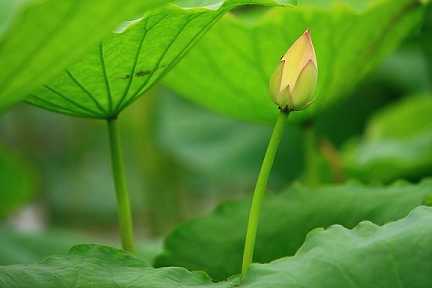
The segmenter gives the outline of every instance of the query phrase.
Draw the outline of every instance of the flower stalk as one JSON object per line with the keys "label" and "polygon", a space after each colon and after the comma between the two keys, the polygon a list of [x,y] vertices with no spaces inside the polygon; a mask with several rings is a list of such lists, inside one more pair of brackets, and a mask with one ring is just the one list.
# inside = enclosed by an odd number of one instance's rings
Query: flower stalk
{"label": "flower stalk", "polygon": [[244,278],[249,269],[250,264],[252,263],[254,252],[255,243],[259,219],[267,185],[269,176],[272,168],[277,151],[283,135],[285,121],[288,116],[288,112],[281,111],[278,117],[271,136],[257,180],[255,189],[253,195],[252,202],[250,210],[247,230],[245,242],[242,266],[242,278]]}
{"label": "flower stalk", "polygon": [[[253,195],[249,216],[245,242],[242,266],[241,279],[244,279],[253,260],[258,225],[268,180],[278,148],[282,138],[284,129],[284,124],[289,113],[293,111],[300,111],[306,109],[315,100],[315,90],[317,85],[318,73],[318,69],[315,52],[311,37],[309,30],[306,30],[292,45],[288,50],[281,58],[280,62],[270,80],[269,87],[273,102],[279,107],[280,112],[273,130],[262,164],[258,177]],[[310,142],[314,142],[313,138]]]}

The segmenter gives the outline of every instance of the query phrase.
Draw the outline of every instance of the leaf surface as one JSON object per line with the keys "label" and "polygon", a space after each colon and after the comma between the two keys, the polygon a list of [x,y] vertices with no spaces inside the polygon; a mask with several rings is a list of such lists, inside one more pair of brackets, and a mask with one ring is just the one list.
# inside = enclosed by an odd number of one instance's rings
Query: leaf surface
{"label": "leaf surface", "polygon": [[[311,189],[301,185],[296,185],[279,194],[268,196],[265,201],[258,231],[254,262],[265,263],[286,256],[293,255],[302,244],[308,232],[317,227],[327,227],[333,224],[339,224],[350,228],[364,220],[369,220],[377,224],[383,224],[406,216],[411,209],[423,203],[424,199],[432,192],[432,180],[426,180],[417,185],[403,184],[397,184],[387,187],[383,186],[371,187],[353,183],[336,186],[324,186],[323,188]],[[247,219],[250,204],[249,200],[221,205],[210,216],[190,221],[176,228],[167,238],[165,242],[165,251],[155,261],[156,266],[181,266],[193,270],[205,271],[215,279],[220,280],[240,272],[241,263]]]}
{"label": "leaf surface", "polygon": [[432,249],[429,244],[432,240],[432,207],[418,207],[404,219],[380,227],[368,222],[363,222],[350,230],[336,224],[326,230],[317,229],[309,233],[305,242],[295,256],[283,258],[267,264],[253,264],[248,274],[240,285],[237,277],[224,282],[215,283],[203,273],[192,272],[179,267],[157,268],[147,267],[145,263],[124,252],[109,247],[90,245],[82,245],[74,247],[67,256],[54,256],[38,264],[28,265],[0,266],[0,286],[9,288],[22,287],[46,288],[57,287],[74,287],[78,288],[99,287],[103,288],[114,287],[120,288],[127,287],[147,288],[194,287],[208,288],[237,287],[318,287],[322,288],[349,287],[363,288],[372,287],[396,287],[427,288],[432,284],[429,276],[432,269]]}
{"label": "leaf surface", "polygon": [[27,287],[39,288],[72,287],[80,288],[95,287],[105,288],[112,287],[149,287],[153,288],[188,287],[228,287],[228,285],[222,285],[212,284],[211,280],[203,273],[196,273],[190,272],[183,268],[174,267],[159,269],[148,267],[147,263],[140,260],[120,250],[103,246],[87,245],[81,245],[73,247],[67,256],[53,256],[38,264],[32,265],[22,265],[0,266],[0,287],[18,288]]}
{"label": "leaf surface", "polygon": [[60,1],[56,0],[1,0],[0,5],[0,68],[0,109],[24,98],[28,92],[49,80],[74,61],[84,52],[106,34],[114,29],[119,23],[158,5],[169,2],[166,0],[147,0],[143,1],[123,0],[64,0]]}
{"label": "leaf surface", "polygon": [[427,247],[432,239],[432,228],[430,224],[432,208],[428,207],[418,207],[405,218],[395,222],[380,227],[370,222],[362,222],[353,229],[349,230],[339,225],[334,225],[325,230],[317,229],[309,233],[305,242],[295,256],[281,259],[268,264],[253,265],[242,287],[318,287],[322,288],[343,287],[363,288],[370,287],[408,287],[413,288],[430,287],[431,283],[430,274],[432,270],[432,264],[430,260],[432,256],[432,249]]}
{"label": "leaf surface", "polygon": [[432,152],[430,148],[432,144],[432,123],[431,119],[432,107],[432,95],[426,94],[406,98],[380,111],[370,120],[364,136],[359,141],[351,142],[344,147],[343,155],[346,169],[351,175],[365,181],[374,182],[388,182],[399,178],[418,179],[425,175],[429,175],[432,168]]}
{"label": "leaf surface", "polygon": [[297,7],[277,7],[261,11],[237,13],[227,15],[217,23],[166,79],[165,83],[181,95],[210,109],[241,119],[255,121],[273,121],[278,110],[271,100],[268,90],[269,80],[281,57],[296,38],[309,28],[311,32],[317,56],[319,74],[318,78],[317,99],[313,105],[304,111],[294,113],[290,117],[291,121],[299,121],[312,116],[338,100],[352,90],[356,83],[386,55],[392,51],[409,32],[421,22],[424,8],[417,0],[375,0],[373,1],[359,1],[364,4],[354,5],[354,1],[300,1]]}
{"label": "leaf surface", "polygon": [[[247,0],[205,1],[183,1],[146,14],[141,18],[127,22],[108,38],[97,45],[80,61],[66,69],[61,76],[34,92],[29,99],[30,103],[46,109],[75,116],[97,118],[109,118],[114,117],[122,110],[150,88],[153,84],[173,67],[208,29],[227,11],[239,5],[246,4],[280,5],[278,1],[266,0]],[[293,1],[287,0],[284,4]]]}

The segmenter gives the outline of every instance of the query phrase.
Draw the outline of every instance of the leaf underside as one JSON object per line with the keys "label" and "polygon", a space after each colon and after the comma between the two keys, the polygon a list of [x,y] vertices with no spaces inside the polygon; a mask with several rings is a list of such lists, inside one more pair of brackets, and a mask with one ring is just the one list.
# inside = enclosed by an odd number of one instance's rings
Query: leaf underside
{"label": "leaf underside", "polygon": [[269,80],[281,57],[293,42],[308,28],[311,32],[317,56],[319,74],[316,100],[312,106],[301,112],[295,112],[289,119],[295,122],[305,120],[333,103],[348,93],[365,74],[373,68],[386,55],[392,51],[409,32],[421,22],[424,9],[418,0],[374,0],[368,2],[369,6],[361,10],[336,5],[334,1],[327,2],[317,1],[301,1],[297,7],[277,7],[258,13],[239,13],[226,15],[214,27],[164,80],[165,84],[181,95],[210,109],[241,119],[253,121],[273,121],[279,110],[273,103],[269,94]]}
{"label": "leaf underside", "polygon": [[201,8],[203,4],[212,1],[200,1],[200,8],[188,8],[173,5],[146,14],[140,18],[125,24],[123,29],[113,34],[93,48],[82,60],[67,68],[62,75],[43,87],[31,93],[31,97],[27,101],[32,104],[53,111],[75,116],[107,119],[115,117],[127,106],[148,90],[160,78],[174,67],[177,63],[204,33],[226,12],[235,6],[247,3],[274,5],[278,3],[268,0],[257,0],[253,1],[243,0],[225,0],[218,9]]}
{"label": "leaf underside", "polygon": [[0,4],[0,16],[4,17],[0,23],[0,76],[0,110],[24,98],[29,91],[38,87],[58,74],[68,65],[72,63],[90,47],[96,43],[105,35],[111,31],[122,21],[169,1],[167,0],[148,0],[144,1],[122,0],[65,0],[61,1],[53,0],[38,1],[34,0],[17,1],[13,0],[3,0]]}

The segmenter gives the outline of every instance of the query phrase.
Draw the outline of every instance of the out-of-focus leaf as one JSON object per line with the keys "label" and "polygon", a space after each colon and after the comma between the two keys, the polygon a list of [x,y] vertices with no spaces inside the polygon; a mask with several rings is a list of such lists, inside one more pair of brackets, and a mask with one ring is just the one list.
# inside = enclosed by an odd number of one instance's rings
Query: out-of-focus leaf
{"label": "out-of-focus leaf", "polygon": [[[412,39],[405,41],[406,45],[384,60],[383,64],[377,70],[377,76],[383,80],[381,81],[393,82],[393,89],[399,89],[399,92],[404,93],[416,93],[428,91],[432,88],[432,83],[429,79],[427,62],[419,42],[414,36]],[[419,36],[422,38],[425,36]]]}
{"label": "out-of-focus leaf", "polygon": [[[369,220],[377,224],[381,224],[398,219],[407,215],[410,210],[423,203],[424,199],[432,192],[432,180],[427,180],[417,185],[412,185],[400,183],[387,187],[369,187],[353,183],[336,186],[326,186],[314,189],[296,185],[277,195],[268,195],[264,204],[257,237],[254,261],[263,263],[294,254],[304,241],[305,237],[310,230],[319,227],[327,227],[333,224],[340,224],[349,228],[364,220]],[[165,250],[156,260],[155,266],[181,266],[193,270],[205,271],[215,279],[221,280],[240,271],[247,219],[250,204],[249,200],[240,202],[224,204],[208,217],[191,221],[181,225],[170,234],[165,242]]]}
{"label": "out-of-focus leaf", "polygon": [[[239,187],[250,189],[253,185],[272,129],[265,125],[257,125],[235,121],[205,110],[184,100],[168,93],[162,95],[159,107],[159,122],[157,131],[160,144],[164,150],[175,156],[182,164],[210,182],[214,183],[218,188]],[[300,176],[303,169],[303,146],[302,131],[297,127],[287,126],[270,181],[272,189],[286,185],[287,181],[291,181]]]}
{"label": "out-of-focus leaf", "polygon": [[[16,231],[10,228],[2,228],[0,231],[0,265],[29,264],[41,261],[49,256],[56,255],[66,255],[70,248],[80,243],[90,243],[111,244],[109,240],[97,239],[75,232],[64,230],[52,230],[41,232],[24,232]],[[161,242],[156,240],[146,240],[144,241],[137,241],[137,249],[136,254],[139,259],[147,263],[152,263],[156,257],[162,250]]]}
{"label": "out-of-focus leaf", "polygon": [[119,23],[158,5],[169,2],[166,0],[148,0],[142,1],[126,0],[59,0],[1,0],[0,6],[0,109],[23,98],[28,92],[49,80],[72,62],[89,47],[94,44],[107,33],[116,27]]}
{"label": "out-of-focus leaf", "polygon": [[426,57],[426,61],[428,66],[429,72],[428,70],[430,85],[432,85],[432,36],[431,38],[432,32],[432,4],[429,4],[427,8],[425,19],[422,30],[420,42],[422,43],[422,46]]}
{"label": "out-of-focus leaf", "polygon": [[66,254],[70,248],[78,243],[82,243],[89,240],[89,238],[73,233],[62,231],[55,231],[39,233],[31,232],[21,232],[15,231],[10,228],[2,228],[0,231],[0,265],[21,264],[28,264],[37,262],[51,255],[58,254]]}
{"label": "out-of-focus leaf", "polygon": [[277,107],[272,102],[268,92],[268,81],[280,58],[294,40],[306,29],[310,29],[316,50],[319,70],[317,100],[311,107],[302,112],[293,113],[291,120],[298,121],[309,117],[339,99],[354,87],[356,83],[386,55],[393,50],[408,33],[421,22],[424,8],[418,0],[376,0],[367,2],[365,9],[355,10],[345,5],[336,5],[334,1],[324,1],[310,1],[293,8],[286,7],[272,8],[248,17],[248,12],[227,15],[211,30],[166,79],[167,85],[183,96],[213,110],[246,120],[273,120],[278,111]]}
{"label": "out-of-focus leaf", "polygon": [[379,181],[386,182],[403,177],[407,178],[418,179],[425,175],[431,175],[432,163],[432,123],[431,119],[432,111],[432,97],[430,94],[414,97],[408,97],[399,102],[384,109],[373,117],[370,121],[364,136],[360,141],[352,142],[344,148],[344,164],[348,172],[353,176],[369,182]]}
{"label": "out-of-focus leaf", "polygon": [[36,180],[34,172],[27,163],[2,146],[0,146],[0,219],[6,216],[11,212],[30,199],[36,191]]}
{"label": "out-of-focus leaf", "polygon": [[159,240],[144,240],[146,241],[141,241],[137,242],[136,254],[139,259],[143,260],[152,265],[156,257],[161,253],[162,249],[162,242]]}
{"label": "out-of-focus leaf", "polygon": [[[210,27],[227,11],[239,5],[252,3],[256,4],[279,5],[279,1],[265,0],[235,0],[215,1],[210,0],[192,2],[199,7],[184,7],[173,4],[162,9],[147,13],[141,18],[126,23],[105,40],[95,47],[80,61],[70,67],[58,78],[32,93],[32,97],[28,101],[33,104],[46,109],[75,116],[98,118],[112,118],[150,88],[155,82],[172,68]],[[293,1],[282,1],[288,3]]]}
{"label": "out-of-focus leaf", "polygon": [[254,264],[240,285],[238,276],[223,282],[215,283],[204,273],[191,272],[181,267],[157,268],[147,267],[145,263],[122,251],[103,246],[87,245],[76,246],[65,256],[50,257],[40,264],[7,266],[0,267],[0,283],[2,287],[14,288],[31,287],[35,288],[74,287],[80,288],[97,287],[105,288],[112,287],[124,288],[129,287],[154,288],[187,287],[217,288],[250,287],[260,288],[269,287],[320,287],[324,288],[345,287],[367,288],[372,287],[395,287],[428,288],[432,283],[430,278],[432,250],[430,243],[432,239],[432,207],[419,207],[403,219],[380,227],[369,222],[362,222],[351,231],[337,224],[325,230],[317,229],[308,234],[306,241],[295,256],[281,259],[268,264]]}
{"label": "out-of-focus leaf", "polygon": [[[99,239],[78,233],[65,230],[52,230],[40,232],[23,232],[4,227],[0,229],[0,265],[27,264],[38,262],[52,255],[66,255],[70,248],[80,243],[91,243],[112,244],[109,240]],[[139,259],[147,263],[153,263],[154,259],[162,250],[161,242],[154,240],[146,240],[144,241],[137,241],[137,249],[136,254]]]}

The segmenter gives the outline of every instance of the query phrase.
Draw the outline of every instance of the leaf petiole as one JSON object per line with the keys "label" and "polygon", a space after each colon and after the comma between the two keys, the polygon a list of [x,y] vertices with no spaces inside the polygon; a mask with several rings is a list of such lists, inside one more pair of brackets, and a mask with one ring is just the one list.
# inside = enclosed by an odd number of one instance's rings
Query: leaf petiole
{"label": "leaf petiole", "polygon": [[126,182],[122,152],[121,154],[120,139],[116,119],[107,119],[107,121],[112,163],[112,168],[114,180],[118,210],[118,216],[121,240],[123,249],[132,252],[134,251],[132,215],[130,207],[129,195]]}

